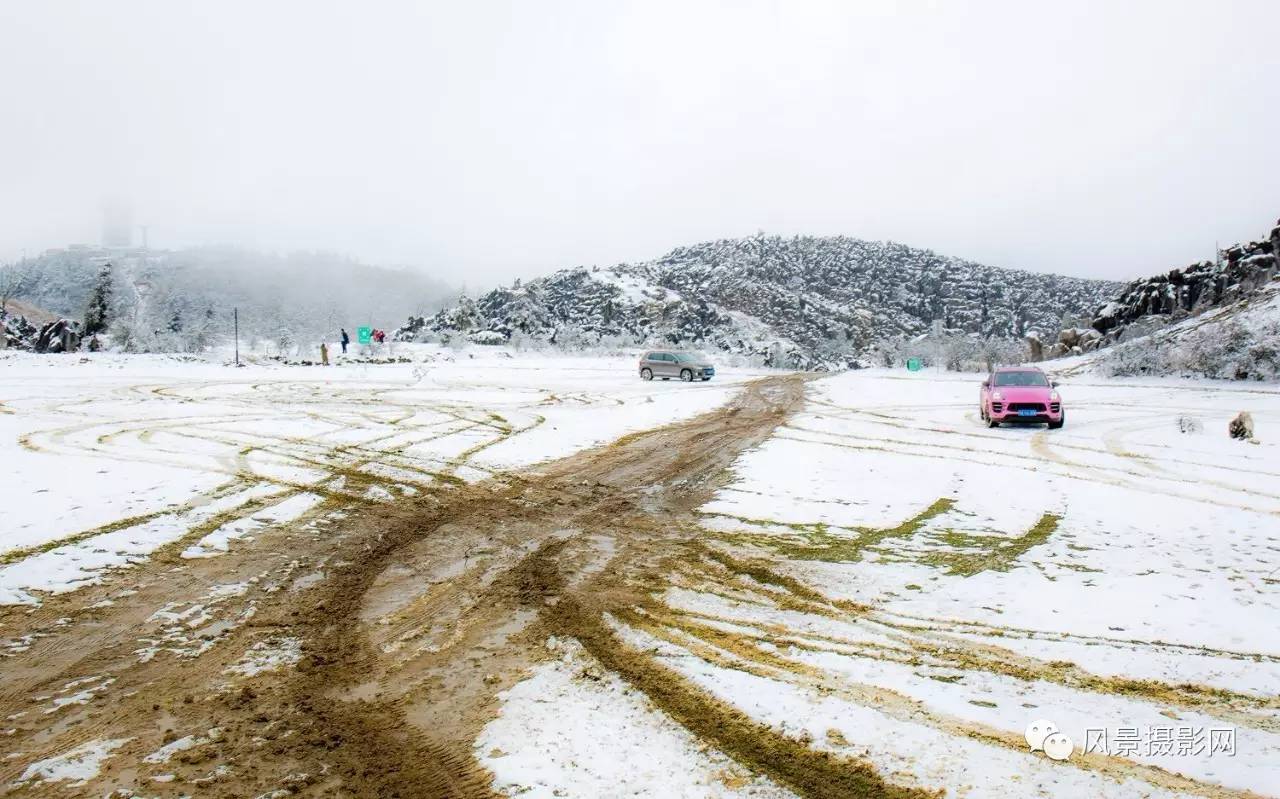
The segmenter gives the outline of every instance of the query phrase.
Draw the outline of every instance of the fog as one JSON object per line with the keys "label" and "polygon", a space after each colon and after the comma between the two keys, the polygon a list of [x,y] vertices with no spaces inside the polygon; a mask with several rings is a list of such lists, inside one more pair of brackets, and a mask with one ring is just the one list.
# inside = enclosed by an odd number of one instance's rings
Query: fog
{"label": "fog", "polygon": [[369,262],[418,266],[447,281],[479,286],[568,266],[645,259],[685,243],[757,232],[832,234],[902,241],[994,265],[1124,279],[1213,256],[1214,244],[1259,237],[1280,213],[1280,46],[1280,4],[1273,2],[983,2],[539,2],[535,3],[31,2],[0,0],[0,259],[100,238],[104,203],[129,206],[154,247],[226,243],[272,250],[315,249],[346,252]]}

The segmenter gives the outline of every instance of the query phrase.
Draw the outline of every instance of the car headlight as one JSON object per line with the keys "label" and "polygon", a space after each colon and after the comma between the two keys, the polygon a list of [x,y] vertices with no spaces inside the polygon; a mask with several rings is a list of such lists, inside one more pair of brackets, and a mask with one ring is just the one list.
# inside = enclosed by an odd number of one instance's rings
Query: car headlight
{"label": "car headlight", "polygon": [[1001,392],[993,392],[992,399],[996,401],[1002,401],[1003,397]]}
{"label": "car headlight", "polygon": [[1050,394],[1050,399],[1052,402],[1056,402],[1060,401],[1060,397],[1058,391],[1052,391]]}

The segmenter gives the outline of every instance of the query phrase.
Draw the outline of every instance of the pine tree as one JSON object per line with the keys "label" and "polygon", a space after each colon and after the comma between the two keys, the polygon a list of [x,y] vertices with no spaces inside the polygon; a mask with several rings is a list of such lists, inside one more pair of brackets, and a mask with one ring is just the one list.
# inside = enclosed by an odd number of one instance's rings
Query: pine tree
{"label": "pine tree", "polygon": [[105,332],[110,321],[111,303],[113,284],[112,266],[109,262],[101,269],[92,289],[85,314],[83,335],[92,336]]}

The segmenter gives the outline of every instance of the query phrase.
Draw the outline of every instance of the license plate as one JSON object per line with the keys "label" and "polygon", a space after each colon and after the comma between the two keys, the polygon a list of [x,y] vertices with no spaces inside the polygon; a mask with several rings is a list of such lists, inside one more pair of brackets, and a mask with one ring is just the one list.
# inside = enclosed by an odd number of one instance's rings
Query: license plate
{"label": "license plate", "polygon": [[1037,411],[1030,409],[1021,409],[1018,411],[1018,415],[1024,417],[1034,416],[1037,415]]}

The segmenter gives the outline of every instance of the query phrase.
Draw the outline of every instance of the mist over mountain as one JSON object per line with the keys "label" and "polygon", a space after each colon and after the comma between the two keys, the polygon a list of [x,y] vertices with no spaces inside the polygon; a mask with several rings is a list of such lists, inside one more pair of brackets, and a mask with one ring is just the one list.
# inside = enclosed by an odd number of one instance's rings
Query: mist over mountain
{"label": "mist over mountain", "polygon": [[281,255],[227,247],[212,247],[167,251],[76,246],[51,251],[0,270],[5,284],[15,286],[11,296],[62,317],[81,322],[95,290],[105,294],[106,329],[112,344],[131,350],[197,350],[232,336],[232,309],[238,309],[240,334],[247,346],[264,340],[283,352],[337,338],[339,328],[365,324],[389,328],[407,315],[433,312],[457,295],[457,289],[420,272],[369,265],[335,253],[298,252]]}
{"label": "mist over mountain", "polygon": [[773,366],[846,366],[879,344],[924,333],[937,326],[976,338],[1017,339],[1032,331],[1057,331],[1065,318],[1088,314],[1121,288],[1118,283],[992,267],[892,242],[872,242],[849,237],[758,236],[718,240],[675,249],[653,261],[602,268],[576,268],[465,299],[431,317],[415,316],[396,334],[403,339],[446,339],[460,335],[485,343],[540,342],[561,347],[665,345],[707,349],[750,356]]}

